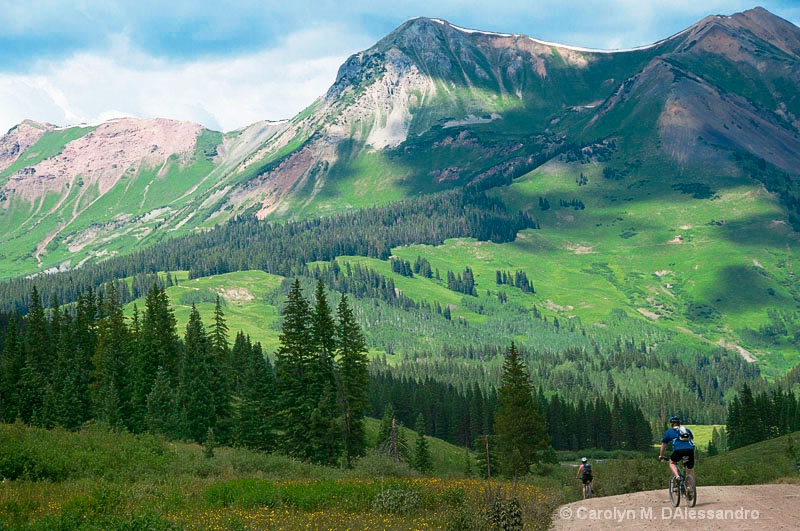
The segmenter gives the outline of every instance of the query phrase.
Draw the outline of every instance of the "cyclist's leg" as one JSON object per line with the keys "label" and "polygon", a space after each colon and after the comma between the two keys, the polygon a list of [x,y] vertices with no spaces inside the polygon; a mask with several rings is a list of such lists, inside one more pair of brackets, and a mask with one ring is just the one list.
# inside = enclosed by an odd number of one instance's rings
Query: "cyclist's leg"
{"label": "cyclist's leg", "polygon": [[679,477],[679,473],[677,464],[677,460],[681,459],[675,455],[675,451],[669,458],[669,465],[673,475],[673,477]]}
{"label": "cyclist's leg", "polygon": [[[688,455],[689,459],[685,466],[687,473],[687,475],[691,476],[693,480],[695,480],[694,467],[695,461],[694,450],[692,449]],[[696,485],[696,481],[694,484]]]}

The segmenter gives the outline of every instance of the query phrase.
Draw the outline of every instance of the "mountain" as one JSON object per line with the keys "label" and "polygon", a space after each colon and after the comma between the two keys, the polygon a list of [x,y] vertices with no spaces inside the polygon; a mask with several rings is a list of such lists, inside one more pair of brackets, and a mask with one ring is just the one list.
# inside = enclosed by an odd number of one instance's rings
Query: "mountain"
{"label": "mountain", "polygon": [[[0,261],[4,277],[70,269],[213,226],[245,213],[269,220],[307,219],[462,187],[486,190],[537,220],[542,230],[523,234],[514,249],[525,251],[508,267],[531,267],[546,305],[553,313],[595,321],[620,306],[643,318],[751,352],[795,349],[791,337],[800,298],[793,271],[800,223],[800,29],[760,8],[728,16],[711,16],[660,42],[632,50],[609,52],[548,43],[527,36],[484,32],[456,27],[441,19],[410,19],[370,48],[347,59],[328,92],[289,122],[258,122],[227,134],[168,119],[120,119],[93,126],[63,128],[27,121],[0,137]],[[773,366],[785,368],[792,360],[776,353]],[[770,339],[768,331],[782,326],[788,331]]]}

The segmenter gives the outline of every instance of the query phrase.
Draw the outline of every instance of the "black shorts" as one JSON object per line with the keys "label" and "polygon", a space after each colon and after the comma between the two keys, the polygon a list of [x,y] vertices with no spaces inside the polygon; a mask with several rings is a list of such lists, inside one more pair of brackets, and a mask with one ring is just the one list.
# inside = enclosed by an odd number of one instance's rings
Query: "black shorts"
{"label": "black shorts", "polygon": [[675,463],[680,463],[684,455],[689,457],[689,458],[686,464],[686,469],[693,469],[694,465],[694,448],[688,449],[676,450],[670,455],[670,460]]}
{"label": "black shorts", "polygon": [[589,475],[591,476],[584,476],[581,478],[583,483],[583,484],[587,484],[591,482],[593,480],[593,476]]}

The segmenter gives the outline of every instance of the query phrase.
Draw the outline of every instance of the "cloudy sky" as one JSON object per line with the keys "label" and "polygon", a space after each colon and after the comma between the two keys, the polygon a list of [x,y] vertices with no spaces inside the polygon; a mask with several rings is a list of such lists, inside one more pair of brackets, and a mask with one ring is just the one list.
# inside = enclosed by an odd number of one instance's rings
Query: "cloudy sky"
{"label": "cloudy sky", "polygon": [[441,18],[461,27],[500,32],[522,34],[552,42],[599,49],[621,49],[646,45],[679,32],[710,13],[727,15],[759,5],[800,26],[800,0],[503,0],[495,3],[485,0],[265,0],[207,1],[201,0],[0,0],[0,135],[25,118],[63,126],[81,123],[96,123],[116,116],[161,117],[195,121],[215,130],[229,131],[263,119],[288,119],[322,95],[334,81],[338,68],[349,55],[368,48],[407,19],[418,16]]}

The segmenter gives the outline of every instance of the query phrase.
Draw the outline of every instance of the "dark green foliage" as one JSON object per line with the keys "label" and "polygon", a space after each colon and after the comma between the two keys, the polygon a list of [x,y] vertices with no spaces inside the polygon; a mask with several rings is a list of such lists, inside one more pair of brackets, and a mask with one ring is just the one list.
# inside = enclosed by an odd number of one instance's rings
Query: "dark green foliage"
{"label": "dark green foliage", "polygon": [[784,391],[779,387],[772,390],[770,395],[763,391],[755,395],[746,383],[738,395],[734,398],[728,409],[727,432],[727,448],[731,450],[769,439],[776,438],[800,430],[800,402],[794,393]]}
{"label": "dark green foliage", "polygon": [[53,358],[50,339],[48,335],[48,327],[38,290],[34,287],[31,292],[29,310],[26,319],[26,332],[23,342],[24,364],[21,371],[17,391],[19,409],[18,413],[25,423],[44,426],[50,413],[46,409],[49,403],[44,399],[47,393],[52,391],[48,378],[50,370],[49,360]]}
{"label": "dark green foliage", "polygon": [[447,286],[450,290],[468,295],[477,296],[477,293],[475,287],[474,275],[470,267],[466,266],[463,274],[456,274],[450,271],[447,272]]}
{"label": "dark green foliage", "polygon": [[432,464],[430,451],[428,442],[425,438],[425,421],[423,415],[420,413],[417,418],[415,429],[417,435],[415,443],[413,456],[411,466],[416,470],[424,474],[432,471]]}
{"label": "dark green foliage", "polygon": [[282,331],[279,337],[280,345],[276,353],[275,366],[276,377],[277,409],[281,424],[284,429],[282,445],[288,454],[304,459],[309,459],[314,455],[308,436],[309,423],[313,410],[318,404],[318,400],[310,399],[306,396],[307,391],[317,389],[315,367],[319,360],[313,349],[309,302],[303,297],[299,281],[296,279],[288,295],[284,309]]}
{"label": "dark green foliage", "polygon": [[249,337],[239,331],[232,350],[233,367],[242,368],[234,373],[234,394],[238,398],[233,420],[235,443],[248,448],[270,451],[276,446],[273,428],[274,399],[275,387],[273,369],[263,355],[260,344],[253,345]]}
{"label": "dark green foliage", "polygon": [[214,321],[209,332],[210,354],[210,385],[213,395],[213,400],[216,418],[215,433],[217,440],[223,443],[230,443],[232,427],[231,423],[232,375],[235,369],[230,363],[230,347],[228,337],[229,330],[225,320],[221,298],[217,295],[215,302]]}
{"label": "dark green foliage", "polygon": [[450,238],[473,237],[482,241],[506,242],[514,240],[518,231],[536,227],[536,222],[523,212],[508,212],[501,200],[469,188],[441,193],[326,218],[275,224],[260,221],[253,217],[240,217],[209,231],[170,240],[124,257],[114,258],[67,272],[32,278],[18,278],[0,283],[0,311],[26,310],[25,302],[35,283],[64,303],[74,301],[81,292],[121,278],[134,277],[131,291],[119,292],[122,304],[148,293],[155,283],[161,285],[153,271],[189,270],[192,278],[235,271],[257,269],[285,276],[298,275],[307,263],[348,255],[357,255],[388,259],[392,248],[415,243],[437,245]]}
{"label": "dark green foliage", "polygon": [[392,257],[390,260],[392,271],[406,277],[413,277],[414,273],[410,262]]}
{"label": "dark green foliage", "polygon": [[147,395],[145,420],[146,429],[152,433],[170,438],[178,437],[179,432],[179,417],[176,396],[169,375],[163,367],[159,367],[156,376],[151,392]]}
{"label": "dark green foliage", "polygon": [[18,331],[19,315],[15,312],[7,321],[7,328],[4,337],[4,345],[0,355],[0,421],[7,422],[12,422],[19,416],[19,402],[18,387],[24,365],[24,352]]}
{"label": "dark green foliage", "polygon": [[192,441],[201,442],[205,440],[208,430],[216,425],[217,415],[215,407],[215,399],[211,384],[213,380],[212,375],[212,362],[210,344],[197,308],[193,305],[191,311],[184,338],[184,345],[178,385],[178,405],[181,417],[181,432],[183,436]]}
{"label": "dark green foliage", "polygon": [[526,273],[521,270],[511,273],[506,271],[496,270],[496,285],[511,285],[518,288],[527,293],[535,293],[532,281],[529,280]]}
{"label": "dark green foliage", "polygon": [[528,474],[530,466],[542,460],[541,455],[548,447],[547,427],[535,399],[529,373],[515,346],[512,342],[503,365],[503,374],[498,393],[498,407],[495,413],[494,430],[497,436],[497,448],[498,462],[501,473],[514,478]]}
{"label": "dark green foliage", "polygon": [[177,332],[176,320],[165,291],[158,286],[153,286],[146,300],[146,309],[143,316],[139,336],[136,340],[136,353],[131,364],[133,369],[131,429],[137,432],[146,430],[144,418],[147,410],[147,397],[152,390],[159,368],[163,369],[173,383],[178,384],[180,380],[180,342]]}
{"label": "dark green foliage", "polygon": [[[131,369],[132,349],[132,339],[125,322],[125,318],[117,296],[116,287],[111,284],[103,300],[100,312],[101,317],[96,326],[96,345],[91,363],[94,368],[92,376],[93,381],[95,416],[109,425],[118,428],[126,427],[131,417],[132,379]],[[75,363],[76,367],[86,367],[86,364],[77,359]],[[77,428],[78,425],[64,427]]]}
{"label": "dark green foliage", "polygon": [[689,194],[696,199],[709,199],[716,196],[716,192],[707,185],[703,183],[679,183],[672,185],[672,188],[679,191],[684,194]]}
{"label": "dark green foliage", "polygon": [[338,417],[337,394],[337,386],[334,371],[334,360],[336,352],[336,330],[331,308],[328,303],[324,283],[318,279],[315,292],[315,302],[311,313],[312,347],[317,357],[312,367],[314,382],[306,392],[310,399],[317,401],[312,416],[310,430],[313,438],[314,454],[313,461],[323,464],[334,465],[340,452],[341,438],[340,421]]}
{"label": "dark green foliage", "polygon": [[364,455],[366,450],[366,437],[364,425],[364,416],[369,404],[368,399],[369,379],[367,369],[369,363],[365,338],[356,321],[346,295],[343,295],[337,309],[336,337],[338,369],[339,395],[339,402],[341,406],[344,449],[345,460],[348,467],[352,466],[353,459]]}

